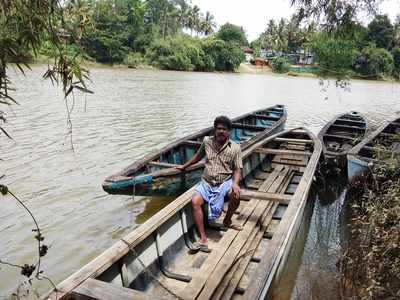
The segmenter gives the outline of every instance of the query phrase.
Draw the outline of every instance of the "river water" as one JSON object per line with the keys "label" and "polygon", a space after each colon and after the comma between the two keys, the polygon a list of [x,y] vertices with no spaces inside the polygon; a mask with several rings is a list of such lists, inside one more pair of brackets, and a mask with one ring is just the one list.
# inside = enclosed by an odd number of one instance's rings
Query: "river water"
{"label": "river water", "polygon": [[[147,219],[171,200],[109,195],[100,188],[102,180],[150,151],[161,147],[174,140],[210,125],[216,115],[225,114],[231,117],[279,103],[286,105],[289,114],[287,126],[306,126],[315,133],[336,114],[354,109],[366,114],[372,121],[372,125],[400,111],[400,84],[353,81],[348,91],[337,87],[333,81],[320,83],[318,79],[269,75],[199,73],[137,70],[114,68],[92,68],[89,88],[95,91],[94,95],[77,94],[70,101],[72,132],[67,121],[67,109],[60,89],[43,80],[44,66],[34,66],[25,77],[10,69],[10,75],[16,89],[13,95],[21,105],[6,109],[8,123],[3,127],[12,135],[13,141],[1,134],[1,173],[6,175],[1,181],[31,209],[39,224],[50,248],[42,263],[43,271],[57,284]],[[294,299],[302,299],[303,292],[322,278],[325,285],[335,276],[333,252],[338,249],[337,236],[326,238],[326,233],[336,229],[323,227],[335,221],[339,201],[322,205],[317,195],[311,222],[304,235],[306,246],[298,253],[300,264],[296,272]],[[32,233],[33,223],[25,211],[9,196],[1,196],[0,217],[0,260],[19,264],[36,262],[36,243]],[[8,296],[23,279],[18,269],[5,265],[0,265],[0,298]],[[326,250],[315,251],[314,241],[324,235]],[[320,271],[318,276],[308,276],[307,262]],[[37,286],[40,292],[50,289],[48,282],[40,282]],[[312,226],[322,218],[322,226]]]}

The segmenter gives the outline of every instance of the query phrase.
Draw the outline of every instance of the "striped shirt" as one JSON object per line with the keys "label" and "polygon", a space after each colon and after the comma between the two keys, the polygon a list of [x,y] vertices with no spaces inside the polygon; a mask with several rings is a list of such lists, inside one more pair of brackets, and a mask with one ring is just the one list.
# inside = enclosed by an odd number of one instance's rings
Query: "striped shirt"
{"label": "striped shirt", "polygon": [[199,150],[199,154],[201,157],[206,156],[204,172],[203,173],[202,179],[212,186],[220,185],[223,182],[231,177],[232,177],[234,170],[238,168],[243,168],[242,162],[242,158],[241,149],[239,145],[230,140],[229,140],[219,149],[214,137],[205,137],[201,146]]}

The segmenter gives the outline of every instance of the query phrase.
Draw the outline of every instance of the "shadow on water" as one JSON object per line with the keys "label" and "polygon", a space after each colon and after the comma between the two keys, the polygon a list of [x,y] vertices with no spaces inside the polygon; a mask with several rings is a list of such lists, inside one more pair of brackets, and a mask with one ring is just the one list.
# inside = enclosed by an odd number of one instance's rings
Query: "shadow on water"
{"label": "shadow on water", "polygon": [[325,171],[325,176],[319,176],[317,183],[313,185],[313,189],[310,193],[308,202],[300,230],[297,236],[293,247],[289,255],[288,261],[284,269],[281,281],[274,287],[273,294],[270,298],[276,300],[290,299],[294,300],[301,299],[339,299],[339,273],[336,265],[341,252],[342,232],[341,225],[343,218],[342,212],[346,197],[346,176],[342,174],[332,172],[327,175]]}

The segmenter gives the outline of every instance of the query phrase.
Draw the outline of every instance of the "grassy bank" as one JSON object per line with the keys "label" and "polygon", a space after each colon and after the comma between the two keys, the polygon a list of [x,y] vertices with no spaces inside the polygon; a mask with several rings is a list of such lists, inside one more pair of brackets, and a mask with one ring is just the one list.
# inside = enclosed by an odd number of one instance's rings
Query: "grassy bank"
{"label": "grassy bank", "polygon": [[351,189],[354,193],[350,200],[350,211],[351,219],[348,225],[348,243],[347,248],[344,252],[340,262],[340,269],[343,275],[342,286],[343,298],[362,299],[400,299],[400,171],[398,163],[387,165],[374,167],[371,176],[355,183]]}

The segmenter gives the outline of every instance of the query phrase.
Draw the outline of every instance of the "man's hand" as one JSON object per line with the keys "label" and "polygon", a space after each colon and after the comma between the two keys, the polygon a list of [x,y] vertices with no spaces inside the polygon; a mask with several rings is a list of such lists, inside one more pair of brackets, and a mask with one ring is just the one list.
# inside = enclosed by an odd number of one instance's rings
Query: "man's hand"
{"label": "man's hand", "polygon": [[239,200],[240,196],[240,189],[239,185],[235,184],[232,185],[232,190],[234,198],[238,200]]}

